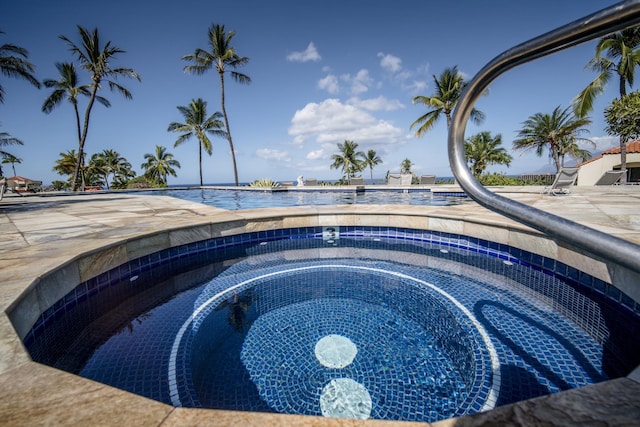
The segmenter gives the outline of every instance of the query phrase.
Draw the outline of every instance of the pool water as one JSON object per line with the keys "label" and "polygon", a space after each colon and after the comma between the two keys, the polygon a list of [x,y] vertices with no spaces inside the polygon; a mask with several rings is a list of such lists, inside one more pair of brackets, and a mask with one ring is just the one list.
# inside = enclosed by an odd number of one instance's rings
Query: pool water
{"label": "pool water", "polygon": [[608,379],[602,333],[610,335],[602,315],[583,317],[570,309],[580,305],[584,312],[599,313],[605,306],[573,286],[505,252],[493,249],[490,254],[460,246],[460,239],[409,239],[409,230],[353,233],[338,230],[334,239],[328,240],[323,229],[263,236],[258,233],[212,250],[202,247],[194,254],[179,250],[147,259],[152,268],[123,267],[80,285],[31,332],[24,342],[35,360],[175,406],[432,422]]}
{"label": "pool water", "polygon": [[370,189],[362,192],[357,192],[353,189],[336,189],[330,187],[326,190],[302,190],[272,191],[221,189],[176,189],[158,190],[139,193],[151,195],[164,195],[225,209],[232,210],[278,207],[359,204],[403,204],[429,206],[447,206],[470,201],[463,192],[451,193],[434,193],[425,189],[415,189],[410,191],[390,190],[379,191]]}

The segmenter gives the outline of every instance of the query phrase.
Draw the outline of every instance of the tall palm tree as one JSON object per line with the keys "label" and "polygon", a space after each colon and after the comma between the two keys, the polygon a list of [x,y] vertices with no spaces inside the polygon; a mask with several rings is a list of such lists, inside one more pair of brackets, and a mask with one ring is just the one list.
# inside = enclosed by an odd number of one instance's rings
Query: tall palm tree
{"label": "tall palm tree", "polygon": [[361,151],[357,151],[358,144],[350,140],[345,140],[344,143],[338,143],[337,145],[340,152],[339,154],[333,154],[330,159],[334,161],[330,166],[331,169],[342,169],[343,176],[346,176],[347,179],[354,177],[356,173],[361,171],[363,168],[363,161],[366,156],[365,153]]}
{"label": "tall palm tree", "polygon": [[209,27],[208,32],[208,40],[210,51],[203,49],[197,48],[193,54],[184,55],[182,59],[194,63],[184,67],[184,71],[202,75],[208,70],[214,68],[218,73],[220,79],[221,97],[221,108],[233,163],[235,185],[238,186],[239,182],[234,148],[225,103],[225,94],[224,75],[227,70],[227,66],[231,68],[230,75],[237,82],[248,85],[251,81],[250,76],[234,71],[238,68],[247,64],[250,58],[242,57],[236,54],[234,47],[231,46],[231,41],[235,34],[234,31],[225,32],[225,26],[217,24]]}
{"label": "tall palm tree", "polygon": [[633,88],[636,67],[640,64],[640,26],[609,35],[599,40],[596,46],[596,54],[587,65],[588,68],[599,73],[596,77],[574,100],[573,104],[575,113],[579,117],[585,117],[592,111],[595,98],[603,93],[604,89],[611,78],[617,75],[618,79],[618,85],[620,97],[626,95],[627,84]]}
{"label": "tall palm tree", "polygon": [[120,77],[134,78],[141,82],[140,76],[133,69],[120,67],[112,68],[111,64],[117,55],[126,52],[119,48],[111,45],[111,41],[101,44],[97,27],[91,31],[78,25],[78,29],[81,39],[81,44],[77,45],[64,35],[58,36],[67,43],[72,53],[75,54],[82,67],[91,75],[90,96],[85,112],[83,126],[78,145],[78,160],[72,183],[72,191],[76,190],[77,178],[84,159],[84,146],[86,142],[91,112],[94,104],[98,97],[97,92],[101,89],[103,84],[107,83],[111,91],[117,91],[127,99],[132,99],[132,94],[115,80]]}
{"label": "tall palm tree", "polygon": [[[599,73],[595,79],[574,99],[574,110],[579,117],[586,117],[593,108],[594,99],[603,92],[606,85],[611,78],[617,74],[620,99],[626,95],[627,84],[633,88],[636,67],[640,64],[640,25],[607,36],[599,40],[596,46],[596,54],[586,66]],[[626,183],[626,141],[620,137],[619,142],[621,153],[621,168],[624,172],[620,183]]]}
{"label": "tall palm tree", "polygon": [[363,168],[369,167],[370,171],[370,177],[373,184],[373,174],[372,176],[373,167],[379,164],[383,163],[382,159],[378,156],[375,150],[369,149],[365,156],[362,164]]}
{"label": "tall palm tree", "polygon": [[570,144],[585,141],[592,142],[579,136],[589,132],[585,127],[591,124],[591,120],[584,117],[578,117],[572,112],[570,107],[563,110],[561,106],[557,106],[551,114],[536,113],[528,118],[523,124],[523,128],[519,131],[518,138],[513,141],[513,148],[517,150],[528,150],[535,149],[537,155],[541,156],[546,146],[548,146],[550,156],[553,158],[557,173],[562,165],[561,158],[563,144]]}
{"label": "tall palm tree", "polygon": [[174,122],[170,123],[167,130],[170,132],[182,132],[174,144],[175,148],[193,136],[197,138],[199,146],[199,161],[200,185],[203,186],[202,163],[202,152],[203,148],[210,156],[212,153],[212,145],[207,134],[217,136],[225,137],[228,133],[223,130],[223,123],[219,120],[222,116],[220,112],[216,112],[207,118],[207,102],[199,98],[192,100],[189,106],[178,106],[177,108],[184,117],[185,123]]}
{"label": "tall palm tree", "polygon": [[148,153],[144,155],[146,162],[140,166],[145,170],[145,175],[154,181],[166,185],[167,183],[167,176],[170,175],[174,177],[178,177],[174,168],[180,168],[180,163],[176,160],[174,158],[173,154],[167,152],[165,147],[158,145],[156,145],[154,154]]}
{"label": "tall palm tree", "polygon": [[[11,164],[13,172],[13,176],[16,176],[15,164],[18,163],[18,164],[22,163],[22,159],[14,156],[15,155],[8,154],[2,159],[2,163],[5,164]],[[1,177],[1,172],[0,175]]]}
{"label": "tall palm tree", "polygon": [[478,178],[490,164],[502,164],[509,166],[512,160],[512,156],[508,154],[506,150],[501,147],[502,141],[501,133],[492,138],[490,131],[485,131],[468,138],[465,142],[465,154],[471,170],[474,176]]}
{"label": "tall palm tree", "polygon": [[[463,90],[467,84],[459,73],[456,65],[451,68],[447,68],[437,77],[433,75],[436,91],[432,96],[423,96],[421,95],[413,97],[413,104],[422,104],[430,108],[428,112],[422,115],[411,124],[410,129],[418,128],[416,132],[416,136],[420,137],[433,128],[443,113],[446,118],[447,128],[450,126],[452,113],[456,106],[459,100]],[[474,123],[479,124],[484,120],[484,114],[475,108],[471,110],[470,118]]]}
{"label": "tall palm tree", "polygon": [[[78,140],[80,143],[82,136],[82,131],[79,111],[78,108],[78,95],[91,96],[91,85],[79,85],[77,73],[73,63],[56,63],[55,65],[60,74],[60,80],[47,79],[42,82],[45,87],[54,89],[51,94],[47,97],[42,106],[42,112],[48,114],[66,99],[73,106],[76,122]],[[96,96],[96,100],[106,107],[110,107],[110,102],[105,98],[101,96]]]}
{"label": "tall palm tree", "polygon": [[[31,63],[27,61],[28,55],[28,51],[21,47],[10,44],[4,44],[0,46],[0,73],[5,76],[10,77],[22,78],[34,86],[40,89],[40,82],[34,77],[33,73],[35,68]],[[4,90],[1,84],[0,87],[0,103],[4,103]],[[0,34],[4,34],[4,31],[0,30]]]}

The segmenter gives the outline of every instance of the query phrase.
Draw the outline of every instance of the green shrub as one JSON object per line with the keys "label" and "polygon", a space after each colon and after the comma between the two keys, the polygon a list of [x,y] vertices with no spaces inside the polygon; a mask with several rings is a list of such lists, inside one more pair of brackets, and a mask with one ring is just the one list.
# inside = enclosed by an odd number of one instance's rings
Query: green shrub
{"label": "green shrub", "polygon": [[250,187],[263,188],[275,188],[280,186],[280,183],[267,178],[266,178],[255,180],[249,184]]}

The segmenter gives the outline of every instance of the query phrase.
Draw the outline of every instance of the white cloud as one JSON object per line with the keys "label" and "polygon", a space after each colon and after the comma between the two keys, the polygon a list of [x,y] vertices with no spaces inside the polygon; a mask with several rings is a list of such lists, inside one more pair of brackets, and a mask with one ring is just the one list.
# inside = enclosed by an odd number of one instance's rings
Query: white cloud
{"label": "white cloud", "polygon": [[310,42],[306,49],[303,51],[297,52],[293,52],[287,55],[286,60],[293,62],[307,62],[312,61],[316,62],[322,59],[316,48],[313,42]]}
{"label": "white cloud", "polygon": [[290,161],[290,157],[288,152],[284,151],[266,148],[256,150],[256,155],[260,158],[267,160],[285,161],[286,162]]}
{"label": "white cloud", "polygon": [[380,52],[376,55],[380,58],[380,66],[386,71],[392,74],[395,74],[402,70],[402,60],[396,56],[389,54],[385,54]]}
{"label": "white cloud", "polygon": [[326,91],[330,94],[334,95],[339,92],[339,85],[337,77],[331,74],[318,81],[318,88]]}
{"label": "white cloud", "polygon": [[390,100],[385,97],[381,95],[376,98],[364,99],[365,100],[355,97],[348,100],[348,104],[370,111],[392,111],[400,109],[404,109],[406,107],[398,100]]}
{"label": "white cloud", "polygon": [[320,103],[310,103],[300,110],[296,111],[289,127],[289,134],[293,137],[295,142],[300,144],[309,139],[321,144],[334,144],[349,139],[361,144],[383,143],[392,144],[400,143],[404,141],[402,130],[396,127],[390,122],[378,119],[363,109],[354,105],[344,104],[337,99],[327,99]]}
{"label": "white cloud", "polygon": [[318,150],[311,151],[306,155],[306,159],[311,160],[321,159],[325,157],[323,148]]}
{"label": "white cloud", "polygon": [[343,74],[340,79],[344,81],[350,85],[350,93],[357,95],[368,91],[370,87],[374,87],[375,83],[374,79],[370,77],[368,70],[362,69],[357,72],[355,76],[351,76],[350,74]]}

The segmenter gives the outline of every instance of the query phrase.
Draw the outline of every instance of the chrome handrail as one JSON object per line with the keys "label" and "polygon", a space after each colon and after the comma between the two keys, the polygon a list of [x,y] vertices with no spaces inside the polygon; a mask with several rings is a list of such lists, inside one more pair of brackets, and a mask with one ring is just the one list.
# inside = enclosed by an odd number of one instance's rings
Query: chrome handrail
{"label": "chrome handrail", "polygon": [[497,56],[480,70],[466,86],[455,110],[449,131],[448,142],[449,161],[453,174],[464,191],[476,202],[494,211],[547,234],[576,248],[587,251],[607,262],[623,266],[640,274],[640,246],[563,218],[496,194],[483,187],[472,175],[467,165],[464,144],[464,131],[473,106],[492,81],[505,72],[519,65],[599,37],[636,25],[640,23],[640,0],[631,0],[616,4],[514,47]]}

